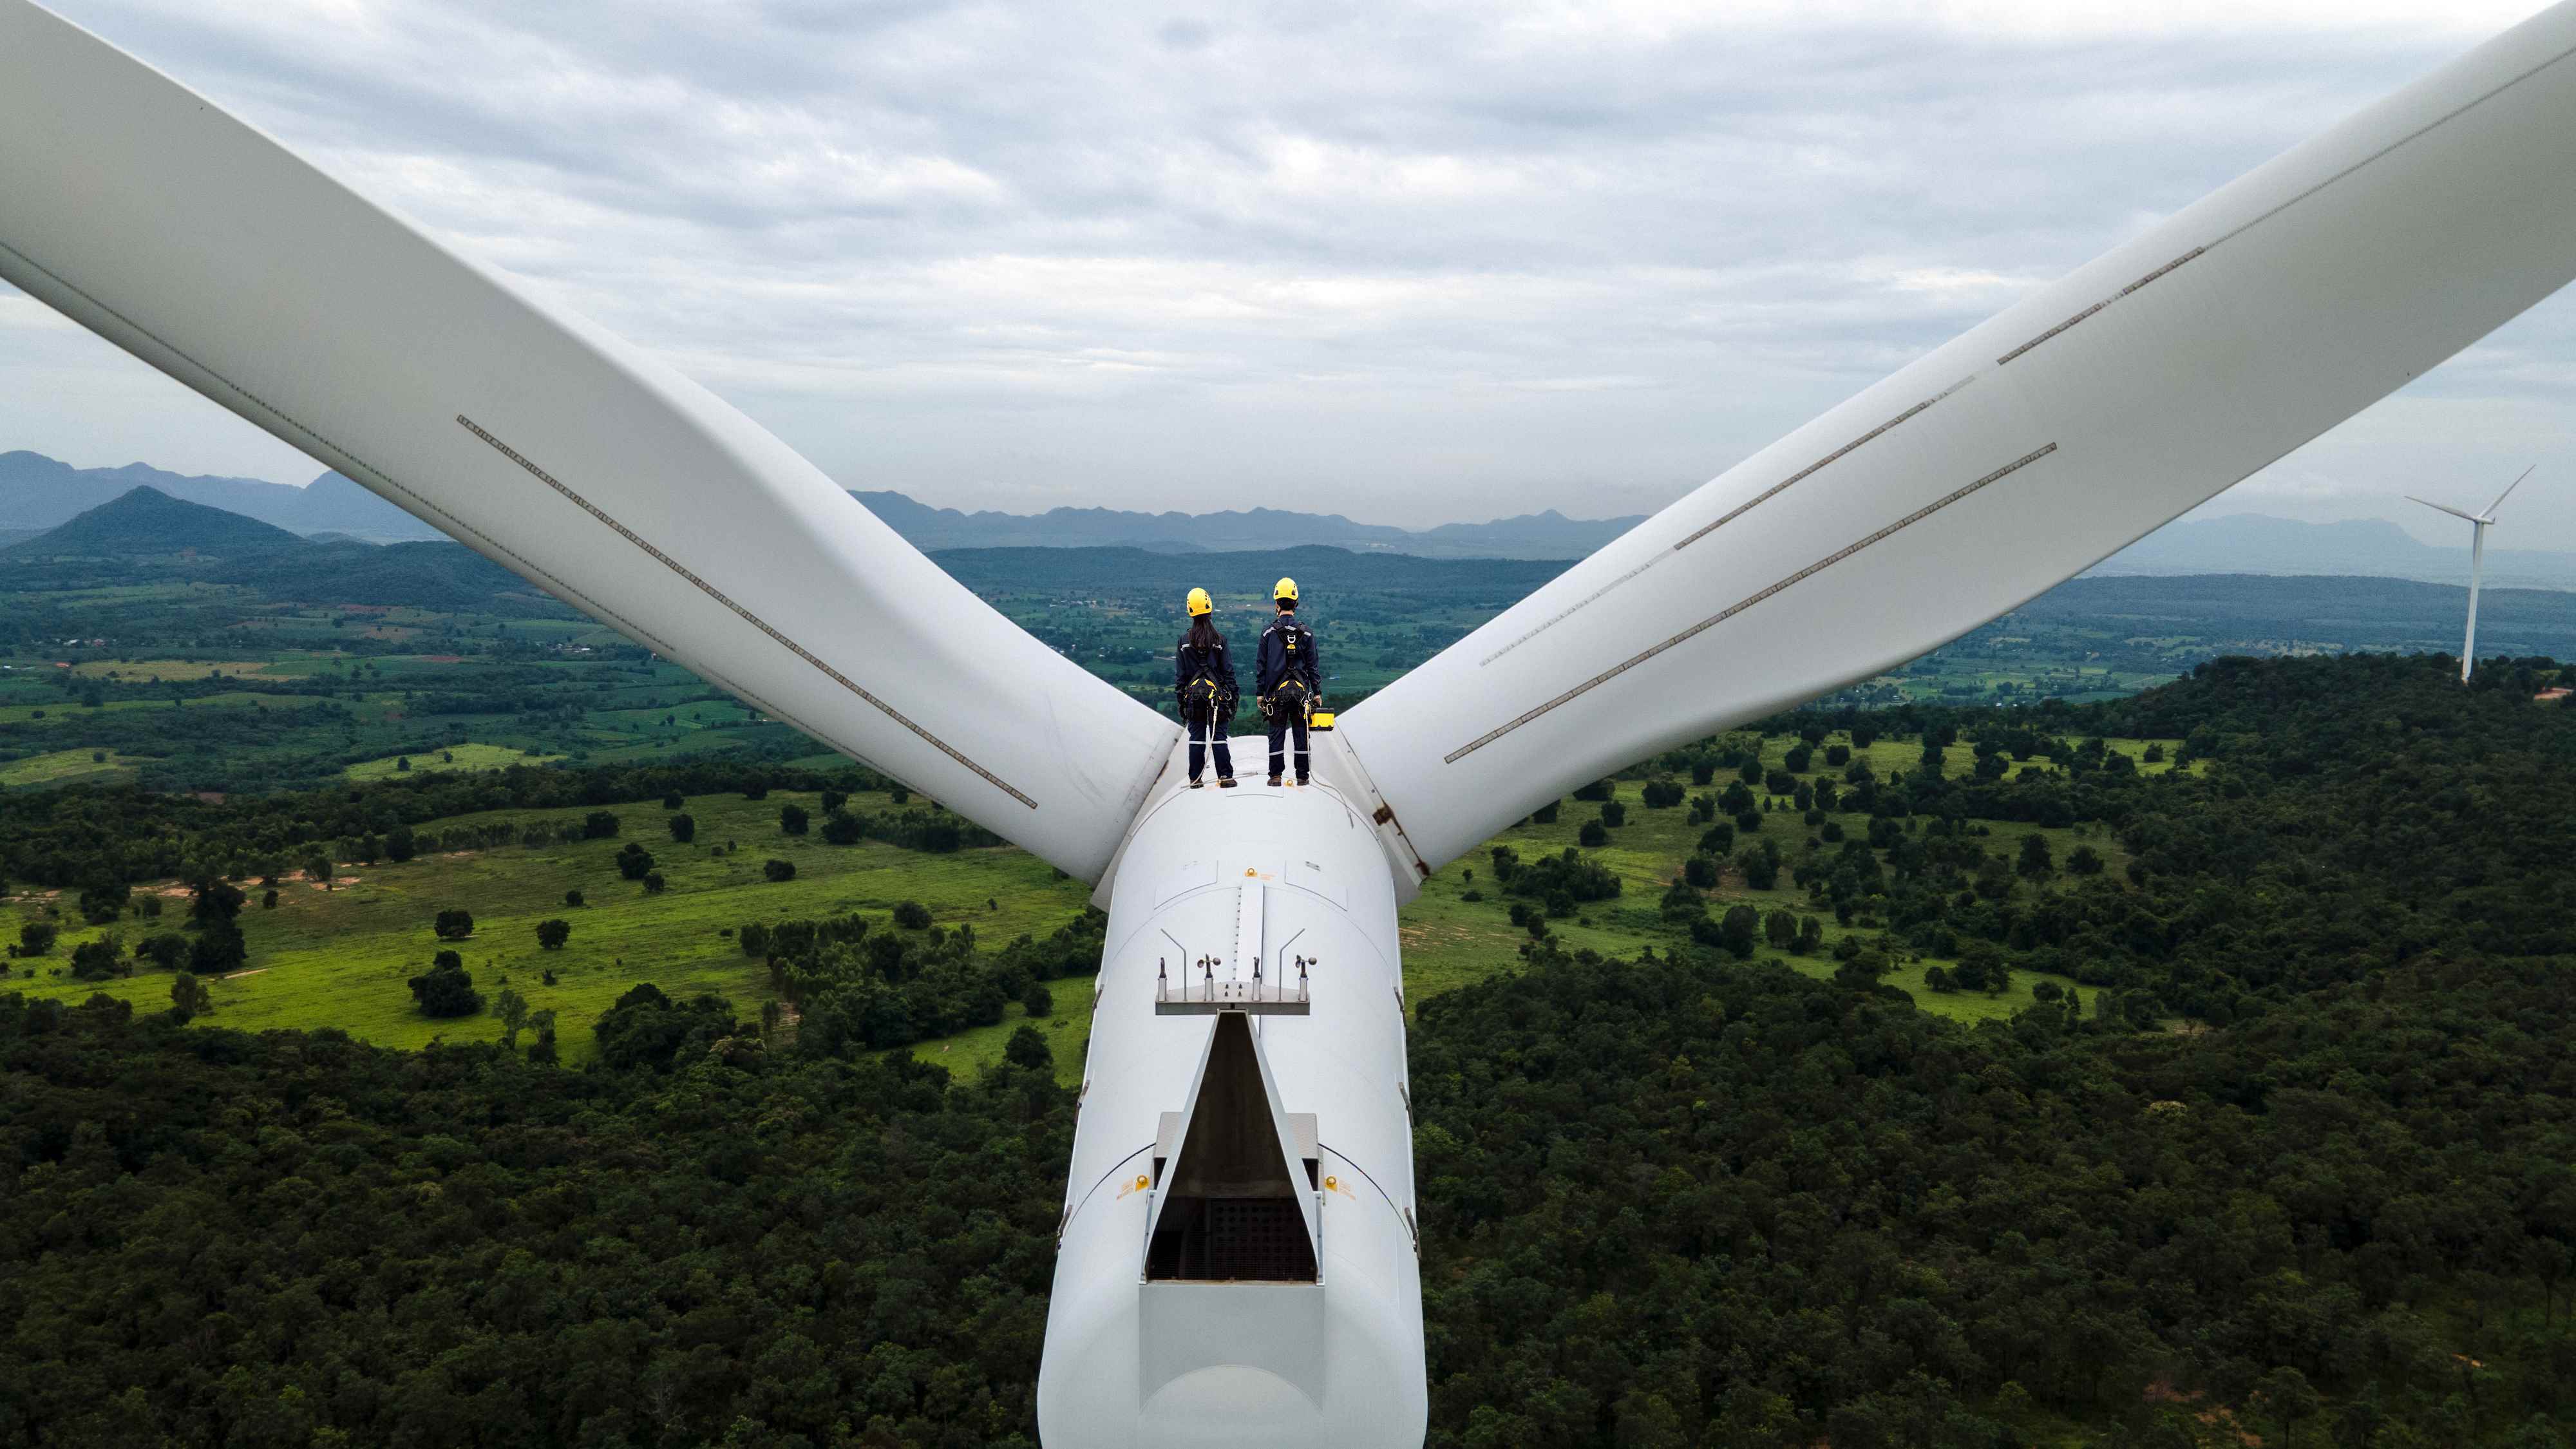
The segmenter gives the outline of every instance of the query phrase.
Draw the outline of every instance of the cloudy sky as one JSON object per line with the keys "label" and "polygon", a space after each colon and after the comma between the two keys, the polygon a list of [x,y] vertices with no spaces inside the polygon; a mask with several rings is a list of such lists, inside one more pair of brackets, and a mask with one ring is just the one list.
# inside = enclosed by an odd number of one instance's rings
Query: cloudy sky
{"label": "cloudy sky", "polygon": [[[441,235],[661,353],[782,435],[843,483],[966,508],[1292,506],[1411,526],[1552,508],[1583,517],[1652,510],[1962,328],[2532,10],[2531,0],[1753,0],[1365,0],[1222,6],[787,0],[47,0]],[[2476,503],[2535,461],[2499,546],[2576,549],[2576,300],[2561,295],[2413,387],[2219,499],[2204,512],[2393,518],[2449,544],[2400,490]],[[0,287],[0,448],[303,482],[317,466]]]}

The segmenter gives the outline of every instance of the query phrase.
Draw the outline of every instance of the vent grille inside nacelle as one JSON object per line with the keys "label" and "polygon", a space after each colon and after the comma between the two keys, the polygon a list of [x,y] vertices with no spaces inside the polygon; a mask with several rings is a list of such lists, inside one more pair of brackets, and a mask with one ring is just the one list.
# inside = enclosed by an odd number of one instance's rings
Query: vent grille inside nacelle
{"label": "vent grille inside nacelle", "polygon": [[1310,1172],[1283,1138],[1246,1017],[1230,1011],[1216,1018],[1214,1037],[1185,1132],[1167,1172],[1158,1171],[1160,1204],[1146,1252],[1145,1277],[1152,1281],[1318,1282],[1317,1255],[1300,1195],[1311,1192]]}

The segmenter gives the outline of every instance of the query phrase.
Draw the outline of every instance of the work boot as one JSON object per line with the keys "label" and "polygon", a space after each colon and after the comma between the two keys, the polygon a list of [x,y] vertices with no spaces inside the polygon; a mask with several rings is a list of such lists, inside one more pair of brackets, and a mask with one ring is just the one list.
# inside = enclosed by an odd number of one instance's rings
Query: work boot
{"label": "work boot", "polygon": [[1281,776],[1273,774],[1267,778],[1267,785],[1272,788],[1278,788],[1282,785],[1282,780]]}
{"label": "work boot", "polygon": [[1204,788],[1204,784],[1202,780],[1197,778],[1190,778],[1187,783],[1187,787],[1194,790]]}
{"label": "work boot", "polygon": [[1218,783],[1220,789],[1228,789],[1237,788],[1238,783],[1232,776],[1220,778]]}

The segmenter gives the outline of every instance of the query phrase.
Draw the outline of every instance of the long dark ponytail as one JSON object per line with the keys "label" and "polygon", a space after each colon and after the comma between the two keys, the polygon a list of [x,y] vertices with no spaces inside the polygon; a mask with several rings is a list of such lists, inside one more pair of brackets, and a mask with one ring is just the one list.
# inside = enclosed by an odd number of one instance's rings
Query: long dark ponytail
{"label": "long dark ponytail", "polygon": [[1213,649],[1219,646],[1222,640],[1209,615],[1199,615],[1194,618],[1184,640],[1189,648],[1204,650]]}

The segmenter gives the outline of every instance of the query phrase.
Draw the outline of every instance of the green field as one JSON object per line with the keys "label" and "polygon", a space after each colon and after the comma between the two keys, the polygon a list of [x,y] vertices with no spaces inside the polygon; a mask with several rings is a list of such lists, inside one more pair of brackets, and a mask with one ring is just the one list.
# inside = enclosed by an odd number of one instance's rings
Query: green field
{"label": "green field", "polygon": [[514,765],[551,763],[564,758],[560,755],[536,754],[514,747],[466,742],[414,755],[405,754],[352,764],[344,772],[349,780],[362,782],[394,779],[413,772],[461,771],[466,772],[496,770]]}
{"label": "green field", "polygon": [[73,749],[35,755],[0,764],[0,788],[48,788],[79,784],[108,784],[129,781],[135,773],[133,760],[108,751]]}
{"label": "green field", "polygon": [[[697,840],[674,844],[658,804],[621,805],[619,838],[444,853],[397,864],[343,866],[329,891],[297,875],[280,882],[276,907],[249,906],[242,918],[252,958],[245,972],[213,983],[217,1023],[241,1028],[334,1026],[389,1046],[497,1039],[501,1026],[491,1014],[437,1021],[416,1012],[406,984],[441,946],[429,928],[440,909],[471,910],[477,931],[457,947],[486,998],[508,985],[539,1009],[555,1009],[567,1060],[591,1055],[590,1023],[631,985],[647,981],[676,996],[712,991],[749,1018],[774,994],[762,964],[743,955],[731,937],[740,924],[868,912],[884,930],[896,902],[921,901],[941,928],[968,924],[988,951],[1022,933],[1047,934],[1084,909],[1087,889],[1009,846],[930,855],[875,841],[840,848],[780,831],[780,806],[793,801],[820,816],[815,797],[777,790],[761,802],[723,794],[689,799]],[[1432,995],[1516,968],[1528,933],[1511,923],[1483,848],[1437,873],[1399,914],[1409,1007]],[[1644,809],[1637,780],[1615,785],[1628,818],[1593,855],[1621,878],[1622,895],[1550,925],[1565,945],[1620,957],[1687,946],[1688,933],[1663,919],[1658,902],[1702,833],[1684,808]],[[169,976],[150,970],[96,985],[72,979],[64,968],[72,946],[97,936],[58,894],[25,894],[0,905],[0,936],[14,939],[21,921],[53,920],[63,933],[50,957],[9,963],[15,984],[38,995],[79,999],[98,989],[156,1010],[168,998]],[[1923,972],[1943,961],[1900,954],[1887,982],[1908,991],[1926,1011],[1966,1020],[2004,1017],[2031,1004],[2040,975],[2023,969],[2001,994],[1930,992]],[[1067,1080],[1078,1077],[1092,1010],[1089,977],[1051,982],[1054,1009],[1040,1025]],[[1982,847],[2011,857],[2026,834],[2044,836],[2058,861],[2087,844],[2116,872],[2127,860],[2105,830],[1991,823]],[[993,1060],[1027,1018],[1015,1003],[1002,1023],[910,1047],[919,1057],[970,1072]],[[1495,838],[1528,861],[1570,847],[1598,804],[1567,799],[1553,824],[1523,824]],[[1816,915],[1785,870],[1773,890],[1752,890],[1732,871],[1707,900],[1712,915],[1739,903]],[[164,900],[161,918],[132,915],[110,928],[130,940],[180,923],[186,895],[170,882],[138,892]],[[577,824],[586,809],[472,815],[421,827],[425,834],[492,824]],[[650,849],[669,887],[657,895],[619,877],[612,858],[628,840]],[[1812,832],[1785,810],[1766,818],[1766,831],[1794,860]],[[1863,753],[1884,774],[1914,765],[1919,744],[1882,740]],[[1764,944],[1756,953],[1815,976],[1832,974],[1831,955],[1786,955]],[[504,746],[460,748],[455,768],[486,768],[518,758]],[[1821,915],[1825,952],[1849,935],[1877,944],[1881,932]],[[573,924],[564,950],[540,951],[533,927],[551,917]],[[794,880],[771,884],[762,869],[773,856],[796,864]],[[888,795],[858,795],[852,807],[882,813],[894,808]],[[46,768],[103,770],[84,753]],[[1865,834],[1865,816],[1836,814],[1847,833]],[[1766,741],[1765,763],[1776,763],[1792,740]],[[2135,756],[2150,742],[2122,740],[2110,746]],[[578,888],[586,905],[563,903]]]}
{"label": "green field", "polygon": [[[406,984],[442,945],[430,931],[437,911],[461,907],[475,915],[475,935],[456,946],[486,999],[504,985],[517,989],[535,1009],[555,1009],[567,1061],[591,1054],[589,1023],[634,983],[649,981],[675,996],[714,991],[750,1017],[771,994],[763,965],[742,955],[731,936],[742,923],[863,912],[881,916],[903,899],[924,903],[939,926],[971,925],[982,942],[998,946],[1020,932],[1051,932],[1081,910],[1087,891],[1016,849],[994,848],[931,856],[872,841],[843,848],[780,832],[778,810],[792,800],[814,811],[816,799],[781,791],[758,803],[730,795],[693,798],[686,807],[699,826],[696,844],[673,844],[658,804],[614,806],[624,825],[620,838],[453,853],[370,867],[344,866],[331,891],[296,876],[281,882],[277,907],[261,909],[258,886],[241,918],[251,955],[247,972],[212,983],[218,1024],[239,1028],[335,1026],[390,1047],[498,1039],[501,1026],[491,1014],[437,1021],[417,1014]],[[56,892],[16,896],[0,909],[0,934],[12,939],[25,919],[52,919],[62,927],[62,939],[48,958],[7,963],[18,987],[35,995],[82,999],[96,989],[154,1010],[166,1003],[171,977],[148,969],[105,983],[76,982],[64,969],[72,945],[97,936]],[[656,896],[620,878],[612,858],[629,839],[646,845],[669,887]],[[164,883],[165,914],[156,921],[134,915],[110,928],[130,939],[178,925],[188,907],[184,892]],[[434,827],[490,822],[578,823],[586,809],[475,815]],[[552,953],[537,948],[533,927],[551,916],[573,924],[568,945]],[[794,862],[796,879],[771,884],[762,873],[770,857]],[[853,807],[886,810],[887,798],[862,796]],[[562,904],[571,888],[585,892],[583,908]],[[1085,994],[1067,982],[1066,1000]]]}

